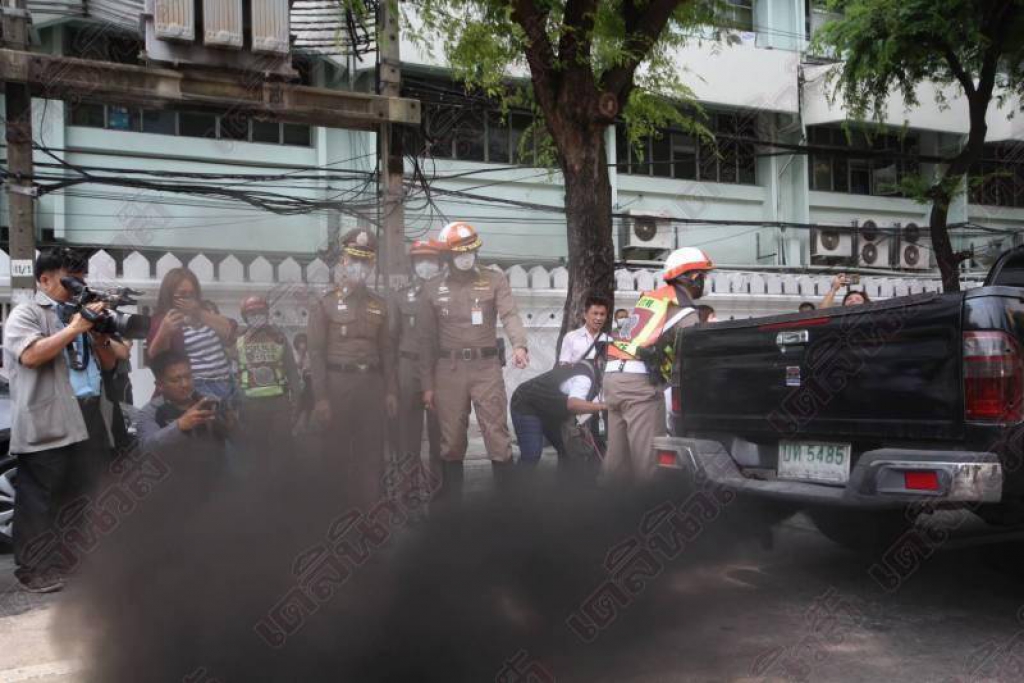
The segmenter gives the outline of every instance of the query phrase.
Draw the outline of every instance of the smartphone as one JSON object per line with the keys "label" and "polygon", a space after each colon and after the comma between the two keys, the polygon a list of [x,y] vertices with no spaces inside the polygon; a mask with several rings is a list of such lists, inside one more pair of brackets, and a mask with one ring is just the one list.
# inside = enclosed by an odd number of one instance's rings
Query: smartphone
{"label": "smartphone", "polygon": [[849,283],[855,285],[859,285],[861,279],[860,274],[853,274],[849,276]]}
{"label": "smartphone", "polygon": [[201,399],[199,403],[202,409],[214,411],[218,410],[220,402],[218,398],[206,396]]}

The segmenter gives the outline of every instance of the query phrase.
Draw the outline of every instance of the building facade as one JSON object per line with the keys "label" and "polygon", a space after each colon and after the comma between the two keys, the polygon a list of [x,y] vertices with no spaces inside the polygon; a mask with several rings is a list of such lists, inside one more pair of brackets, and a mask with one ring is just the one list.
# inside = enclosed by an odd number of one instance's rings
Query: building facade
{"label": "building facade", "polygon": [[[966,103],[951,94],[941,107],[931,86],[921,86],[920,106],[910,110],[893,100],[882,131],[847,126],[847,111],[829,95],[828,64],[808,46],[815,30],[829,18],[816,0],[729,0],[730,41],[697,40],[677,54],[679,67],[707,115],[705,123],[717,136],[713,144],[675,130],[658,131],[638,151],[627,144],[622,127],[609,127],[607,137],[619,257],[652,258],[678,245],[704,246],[720,264],[747,269],[845,264],[915,275],[933,267],[927,245],[927,207],[902,195],[899,182],[910,174],[936,172],[927,161],[960,145],[967,131]],[[81,184],[45,195],[38,203],[37,221],[42,239],[159,254],[169,250],[215,255],[232,251],[244,264],[261,253],[275,264],[287,256],[309,262],[336,230],[359,223],[358,213],[375,218],[377,140],[372,133],[321,128],[191,112],[150,111],[85,100],[35,102],[39,170],[57,179],[74,167],[100,174],[155,172],[196,173],[195,183],[239,183],[242,189],[359,207],[360,212],[320,208],[305,214],[280,215],[237,201],[111,185]],[[453,82],[438,59],[402,41],[403,94],[424,99],[424,124],[407,149],[407,237],[418,238],[454,218],[472,221],[485,233],[484,257],[507,263],[555,263],[567,255],[559,173],[532,165],[530,145],[523,142],[533,122],[525,111],[502,116],[484,99],[468,95]],[[1024,216],[1024,176],[1017,159],[1024,133],[1010,114],[1019,104],[1013,97],[991,112],[987,159],[977,171],[991,177],[965,192],[951,212],[950,222],[984,226],[955,231],[955,248],[982,248],[994,241],[1008,247]],[[140,64],[144,47],[139,18],[147,8],[142,0],[30,2],[40,51]],[[343,33],[336,3],[302,0],[290,4],[296,71],[303,84],[368,91],[374,84],[372,44],[358,50],[358,36]],[[264,181],[230,179],[241,174],[266,174]],[[783,221],[793,227],[763,227]]]}

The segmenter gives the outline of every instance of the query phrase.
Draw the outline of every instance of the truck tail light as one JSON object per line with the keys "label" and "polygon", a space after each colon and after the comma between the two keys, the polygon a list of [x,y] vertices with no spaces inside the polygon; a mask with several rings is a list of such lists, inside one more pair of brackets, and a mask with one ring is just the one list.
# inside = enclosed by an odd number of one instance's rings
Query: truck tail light
{"label": "truck tail light", "polygon": [[963,343],[965,416],[968,420],[1004,423],[1020,421],[1024,415],[1024,370],[1021,349],[1015,338],[1003,332],[996,331],[964,332]]}
{"label": "truck tail light", "polygon": [[661,467],[678,468],[679,466],[677,455],[675,451],[660,449],[656,451],[657,466]]}
{"label": "truck tail light", "polygon": [[904,473],[904,482],[905,488],[909,490],[940,491],[940,483],[937,471],[908,471]]}
{"label": "truck tail light", "polygon": [[671,406],[671,410],[673,414],[677,415],[681,414],[682,410],[681,390],[678,384],[676,384],[670,389]]}

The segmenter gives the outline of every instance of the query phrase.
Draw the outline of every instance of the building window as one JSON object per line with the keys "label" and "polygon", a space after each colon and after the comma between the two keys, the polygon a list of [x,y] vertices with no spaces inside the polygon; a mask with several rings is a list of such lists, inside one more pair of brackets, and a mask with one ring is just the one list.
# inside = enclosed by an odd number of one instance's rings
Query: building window
{"label": "building window", "polygon": [[916,135],[877,134],[871,135],[855,130],[848,135],[841,127],[815,126],[808,129],[809,145],[813,148],[830,147],[836,150],[811,149],[809,183],[812,190],[876,196],[905,196],[900,187],[904,179],[918,173],[919,165],[915,157],[918,153],[918,143]]}
{"label": "building window", "polygon": [[525,112],[513,111],[503,118],[497,110],[476,107],[439,104],[428,104],[425,108],[425,128],[428,139],[428,154],[435,158],[503,164],[512,163],[526,165],[534,163],[536,144],[536,131],[526,145],[522,142],[533,122],[533,117]]}
{"label": "building window", "polygon": [[202,112],[180,112],[164,110],[141,110],[136,108],[78,102],[69,104],[69,119],[71,125],[123,131],[252,142],[309,147],[312,143],[312,128],[307,125],[253,120],[246,116],[231,114],[223,116]]}
{"label": "building window", "polygon": [[754,0],[721,0],[717,6],[716,13],[719,25],[741,31],[750,32],[754,30],[754,13],[753,8]]}
{"label": "building window", "polygon": [[1024,207],[1024,155],[1016,144],[993,144],[985,144],[982,161],[971,168],[970,175],[970,203],[1006,207]]}
{"label": "building window", "polygon": [[719,182],[733,184],[756,184],[756,114],[749,114],[719,112],[709,114],[708,126],[715,135],[715,140],[697,139],[692,135],[678,130],[666,129],[641,141],[639,146],[630,144],[627,139],[625,128],[620,124],[616,129],[617,169],[620,173],[709,182]]}

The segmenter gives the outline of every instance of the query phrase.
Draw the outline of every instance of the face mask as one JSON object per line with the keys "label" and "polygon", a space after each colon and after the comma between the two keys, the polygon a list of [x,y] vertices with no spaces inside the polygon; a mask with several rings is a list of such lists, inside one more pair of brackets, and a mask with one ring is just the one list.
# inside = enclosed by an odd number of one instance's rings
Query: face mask
{"label": "face mask", "polygon": [[343,275],[349,282],[364,283],[368,280],[371,272],[371,268],[364,264],[356,262],[351,262],[343,266]]}
{"label": "face mask", "polygon": [[474,266],[476,261],[476,254],[473,252],[468,252],[455,255],[453,258],[453,264],[456,269],[463,272],[471,270]]}
{"label": "face mask", "polygon": [[249,316],[248,321],[250,326],[255,328],[264,327],[269,323],[269,319],[267,315],[263,314],[257,314]]}
{"label": "face mask", "polygon": [[424,280],[430,279],[437,275],[440,269],[438,263],[431,261],[418,261],[414,263],[413,268],[416,276]]}

